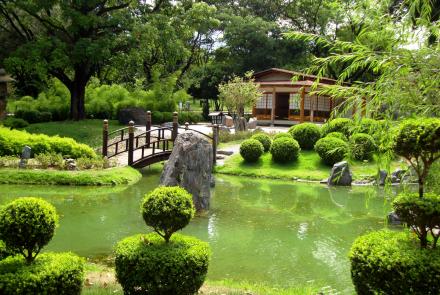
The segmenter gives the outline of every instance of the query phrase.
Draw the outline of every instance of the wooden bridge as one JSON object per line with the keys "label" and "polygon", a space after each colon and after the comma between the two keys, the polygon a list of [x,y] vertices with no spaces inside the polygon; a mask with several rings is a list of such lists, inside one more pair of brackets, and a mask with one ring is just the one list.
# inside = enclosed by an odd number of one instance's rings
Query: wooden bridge
{"label": "wooden bridge", "polygon": [[[216,152],[217,150],[219,129],[217,124],[212,125],[213,131],[212,136],[206,134],[197,130],[189,128],[189,124],[185,122],[185,127],[179,127],[178,120],[178,113],[174,111],[172,127],[162,126],[156,126],[152,125],[151,112],[147,111],[145,126],[141,125],[137,125],[131,120],[128,126],[111,132],[108,131],[108,120],[104,120],[103,129],[102,155],[111,158],[124,155],[127,152],[127,165],[137,168],[142,168],[158,162],[166,160],[170,157],[177,135],[181,132],[189,131],[200,134],[206,138],[212,143],[214,165],[216,162]],[[136,132],[136,130],[145,128],[146,131]]]}

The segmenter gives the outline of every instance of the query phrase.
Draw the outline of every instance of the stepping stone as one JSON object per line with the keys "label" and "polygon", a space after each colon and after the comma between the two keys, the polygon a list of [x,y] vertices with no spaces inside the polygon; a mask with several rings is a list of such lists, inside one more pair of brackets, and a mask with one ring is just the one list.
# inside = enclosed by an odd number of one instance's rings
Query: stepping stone
{"label": "stepping stone", "polygon": [[217,154],[221,155],[225,155],[229,156],[234,154],[234,152],[232,151],[228,151],[221,150],[217,151]]}

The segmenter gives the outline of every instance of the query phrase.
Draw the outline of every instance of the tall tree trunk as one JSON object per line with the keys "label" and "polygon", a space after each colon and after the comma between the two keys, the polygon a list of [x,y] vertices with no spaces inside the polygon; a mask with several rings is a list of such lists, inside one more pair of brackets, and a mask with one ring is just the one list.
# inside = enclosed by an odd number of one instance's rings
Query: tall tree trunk
{"label": "tall tree trunk", "polygon": [[85,94],[86,82],[82,81],[74,80],[72,84],[72,86],[70,90],[71,96],[70,115],[70,119],[74,120],[76,121],[85,119]]}

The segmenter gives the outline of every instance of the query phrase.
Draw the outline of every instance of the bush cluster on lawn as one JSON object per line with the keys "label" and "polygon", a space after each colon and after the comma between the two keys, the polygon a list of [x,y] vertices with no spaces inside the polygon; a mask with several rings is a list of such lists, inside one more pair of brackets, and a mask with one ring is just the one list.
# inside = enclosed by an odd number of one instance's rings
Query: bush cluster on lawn
{"label": "bush cluster on lawn", "polygon": [[264,147],[261,143],[261,142],[255,139],[248,139],[244,141],[243,141],[240,146],[240,154],[246,162],[254,162],[258,161],[261,156],[264,152]]}
{"label": "bush cluster on lawn", "polygon": [[325,137],[332,137],[340,139],[347,142],[348,140],[348,139],[343,133],[339,132],[332,132],[328,133]]}
{"label": "bush cluster on lawn", "polygon": [[291,162],[298,159],[301,149],[299,143],[292,138],[282,137],[273,141],[271,148],[271,153],[273,161],[279,163],[286,163]]}
{"label": "bush cluster on lawn", "polygon": [[343,160],[349,151],[349,147],[347,143],[341,139],[334,137],[324,137],[317,141],[315,145],[315,150],[319,155],[324,163],[328,165],[332,165]]}
{"label": "bush cluster on lawn", "polygon": [[81,144],[70,138],[63,138],[56,136],[49,136],[41,134],[30,134],[24,131],[12,130],[0,127],[0,156],[10,156],[12,155],[17,156],[21,155],[22,150],[24,146],[28,146],[32,148],[33,155],[37,155],[43,153],[54,153],[63,155],[65,157],[70,157],[74,158],[87,157],[92,158],[96,157],[96,154],[92,148],[84,144]]}
{"label": "bush cluster on lawn", "polygon": [[35,198],[18,198],[0,209],[0,239],[4,241],[6,249],[16,249],[17,256],[10,256],[0,261],[0,294],[81,294],[84,274],[84,263],[82,259],[72,254],[61,254],[47,253],[37,256],[41,250],[53,237],[58,220],[55,208],[44,200]]}
{"label": "bush cluster on lawn", "polygon": [[2,125],[11,129],[22,129],[30,125],[29,124],[29,123],[23,119],[11,117],[9,117],[7,118],[0,123],[4,124]]}
{"label": "bush cluster on lawn", "polygon": [[115,256],[116,276],[123,288],[125,294],[141,293],[146,294],[181,294],[186,295],[195,294],[202,285],[207,274],[210,255],[210,250],[208,244],[195,238],[173,233],[187,225],[193,216],[195,211],[192,201],[192,196],[182,188],[174,187],[159,187],[145,197],[141,206],[141,210],[145,223],[153,228],[156,233],[144,235],[137,235],[126,238],[118,243],[115,250]]}
{"label": "bush cluster on lawn", "polygon": [[292,135],[290,133],[282,132],[280,133],[278,133],[273,136],[273,140],[275,140],[279,138],[285,137],[288,138],[292,138]]}
{"label": "bush cluster on lawn", "polygon": [[256,133],[258,134],[254,134],[251,138],[252,139],[258,140],[263,146],[264,150],[264,152],[268,152],[270,150],[272,142],[272,140],[267,134],[263,133]]}
{"label": "bush cluster on lawn", "polygon": [[315,144],[321,137],[321,128],[317,125],[313,123],[303,123],[290,127],[289,132],[292,136],[300,145],[301,149],[308,150],[312,150]]}
{"label": "bush cluster on lawn", "polygon": [[350,119],[346,118],[338,118],[331,120],[322,126],[322,135],[325,136],[330,133],[333,132],[338,132],[342,133],[347,137],[349,138],[354,131],[355,125],[354,121]]}
{"label": "bush cluster on lawn", "polygon": [[416,240],[406,233],[385,230],[368,234],[357,238],[352,247],[349,256],[351,263],[351,272],[353,283],[358,294],[438,294],[440,287],[440,249],[431,250],[421,249],[415,246]]}
{"label": "bush cluster on lawn", "polygon": [[377,148],[374,140],[373,137],[367,134],[363,133],[356,133],[351,136],[350,141],[350,153],[353,158],[357,160],[370,160],[375,152]]}

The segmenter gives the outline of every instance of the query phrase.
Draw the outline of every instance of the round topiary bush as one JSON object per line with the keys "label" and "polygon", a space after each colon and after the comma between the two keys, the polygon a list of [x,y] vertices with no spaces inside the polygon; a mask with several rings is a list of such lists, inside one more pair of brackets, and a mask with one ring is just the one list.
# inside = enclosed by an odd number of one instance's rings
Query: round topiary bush
{"label": "round topiary bush", "polygon": [[384,230],[375,232],[357,238],[352,246],[349,256],[351,263],[351,275],[356,290],[358,294],[438,294],[440,287],[440,249],[420,249],[416,244],[416,239],[408,233]]}
{"label": "round topiary bush", "polygon": [[300,150],[301,150],[300,146],[297,141],[292,138],[282,137],[273,141],[272,145],[271,150],[272,159],[276,162],[281,163],[285,163],[290,162],[296,160],[299,156]]}
{"label": "round topiary bush", "polygon": [[0,239],[4,241],[7,247],[13,249],[17,249],[25,257],[27,262],[31,263],[44,246],[52,239],[58,220],[55,208],[47,202],[41,199],[27,197],[29,198],[20,198],[15,200],[0,209]]}
{"label": "round topiary bush", "polygon": [[259,141],[255,139],[249,139],[244,141],[243,141],[240,146],[240,154],[246,162],[254,162],[258,161],[261,156],[264,152],[264,148],[260,141]]}
{"label": "round topiary bush", "polygon": [[324,137],[319,140],[315,145],[315,151],[317,152],[324,163],[331,166],[338,162],[342,161],[348,152],[349,148],[347,143],[342,140],[338,138],[332,137]]}
{"label": "round topiary bush", "polygon": [[[419,228],[416,233],[420,241],[421,248],[426,248],[429,242],[428,237],[429,233],[432,237],[432,248],[436,247],[438,237],[433,234],[436,228],[440,228],[440,196],[432,193],[426,193],[422,199],[417,193],[401,193],[393,202],[393,207],[395,212],[399,217],[403,221],[411,228]],[[427,229],[424,231],[419,229]]]}
{"label": "round topiary bush", "polygon": [[268,152],[270,149],[272,142],[271,138],[266,134],[262,133],[256,133],[258,134],[254,134],[251,138],[252,139],[258,140],[263,146],[264,150],[264,152]]}
{"label": "round topiary bush", "polygon": [[143,218],[147,225],[153,227],[154,230],[168,242],[173,233],[185,227],[193,217],[195,213],[195,209],[192,200],[192,196],[185,189],[178,187],[159,187],[154,190],[145,196],[141,206],[141,210]]}
{"label": "round topiary bush", "polygon": [[9,256],[12,256],[18,254],[18,251],[16,249],[12,249],[8,248],[4,242],[0,240],[0,260],[4,259]]}
{"label": "round topiary bush", "polygon": [[368,118],[363,118],[356,124],[355,131],[356,129],[356,133],[365,133],[371,135],[375,134],[381,126],[381,121],[378,121],[374,119]]}
{"label": "round topiary bush", "polygon": [[332,132],[328,134],[324,137],[332,137],[340,139],[347,142],[348,140],[348,139],[343,133],[339,132]]}
{"label": "round topiary bush", "polygon": [[275,140],[279,138],[285,137],[288,138],[292,138],[292,135],[289,133],[281,132],[283,133],[278,133],[274,135],[273,140]]}
{"label": "round topiary bush", "polygon": [[359,160],[367,160],[371,159],[377,148],[374,140],[373,137],[367,134],[363,133],[355,133],[350,139],[350,149],[351,155],[354,159]]}
{"label": "round topiary bush", "polygon": [[312,150],[315,144],[321,137],[321,129],[318,125],[311,123],[303,123],[290,127],[289,132],[292,136],[299,144],[302,149],[308,150]]}
{"label": "round topiary bush", "polygon": [[115,256],[116,277],[123,287],[124,294],[179,294],[186,295],[195,294],[202,285],[207,274],[210,255],[209,245],[195,238],[176,234],[171,238],[170,243],[164,243],[163,239],[156,234],[152,233],[147,235],[138,235],[124,239],[117,244],[115,252]]}
{"label": "round topiary bush", "polygon": [[77,295],[81,294],[84,277],[84,259],[70,253],[42,253],[32,264],[28,264],[22,256],[12,256],[0,261],[0,294],[15,294],[19,295],[38,294],[54,294]]}
{"label": "round topiary bush", "polygon": [[324,136],[332,132],[339,132],[343,133],[348,139],[351,135],[355,127],[353,120],[346,118],[337,118],[330,121],[323,125],[322,130],[322,135]]}

